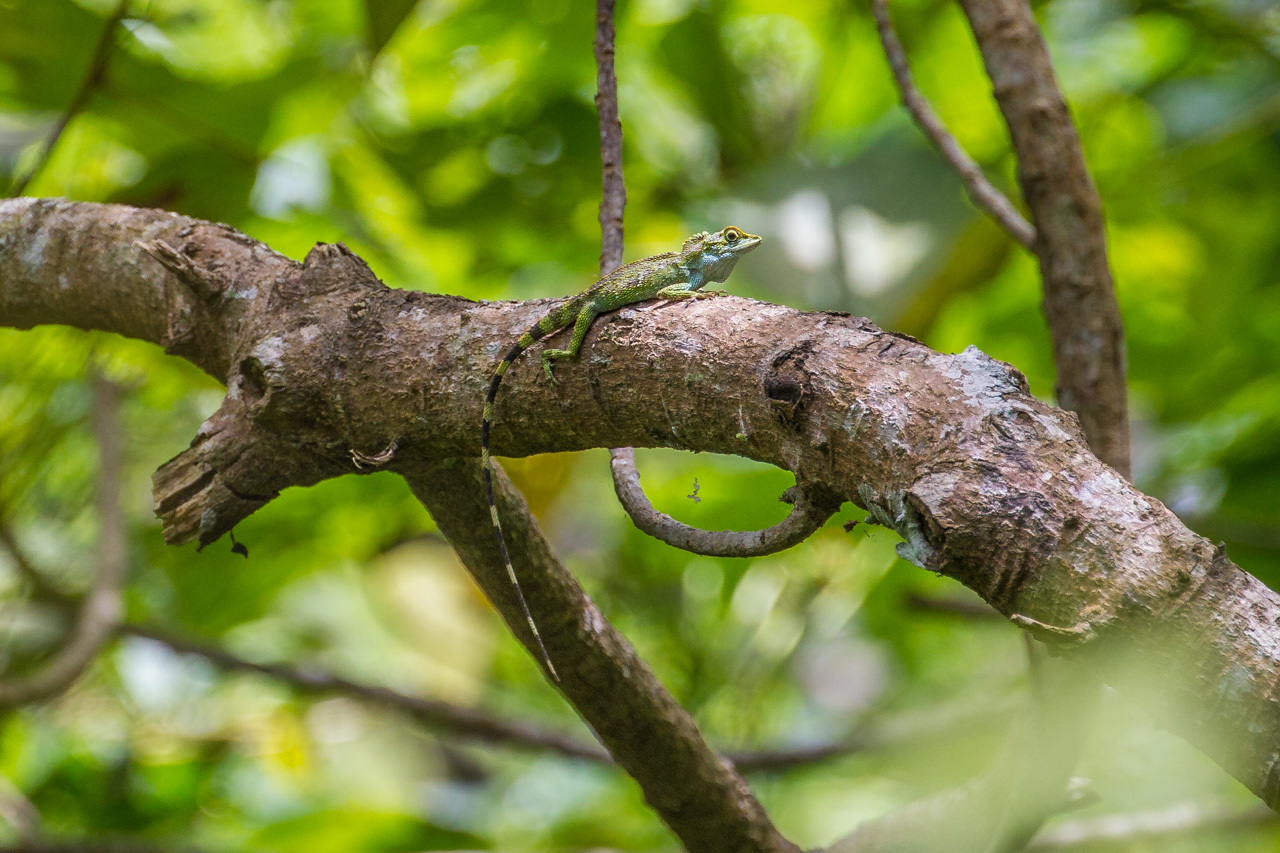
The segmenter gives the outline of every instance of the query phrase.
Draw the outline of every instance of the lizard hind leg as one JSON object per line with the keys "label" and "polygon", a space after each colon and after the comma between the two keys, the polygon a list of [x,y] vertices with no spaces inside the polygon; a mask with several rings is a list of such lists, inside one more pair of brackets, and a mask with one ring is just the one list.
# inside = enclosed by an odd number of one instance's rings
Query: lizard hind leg
{"label": "lizard hind leg", "polygon": [[590,327],[595,318],[600,312],[595,302],[588,302],[579,312],[573,326],[572,336],[569,343],[565,349],[549,349],[541,351],[541,359],[544,371],[549,382],[555,384],[556,380],[553,374],[551,362],[555,359],[575,358]]}

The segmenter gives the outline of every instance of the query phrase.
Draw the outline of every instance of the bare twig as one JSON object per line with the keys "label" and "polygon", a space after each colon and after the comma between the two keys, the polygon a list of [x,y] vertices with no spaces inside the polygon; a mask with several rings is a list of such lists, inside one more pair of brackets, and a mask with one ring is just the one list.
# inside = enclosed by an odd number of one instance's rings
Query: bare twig
{"label": "bare twig", "polygon": [[58,652],[32,674],[0,681],[0,707],[10,707],[43,700],[61,693],[77,679],[112,633],[120,618],[122,607],[121,592],[126,570],[126,550],[124,540],[124,522],[119,502],[120,456],[120,429],[116,418],[118,390],[109,380],[96,374],[93,380],[94,398],[94,426],[100,453],[100,468],[98,482],[98,506],[101,528],[98,541],[98,566],[92,588],[80,606],[69,640]]}
{"label": "bare twig", "polygon": [[85,75],[79,87],[47,138],[36,161],[26,174],[16,179],[9,193],[10,197],[21,196],[30,182],[49,160],[60,138],[70,123],[87,105],[93,94],[103,82],[114,45],[117,27],[127,14],[130,0],[121,0],[105,22],[93,52]]}
{"label": "bare twig", "polygon": [[887,0],[871,0],[871,7],[881,42],[906,109],[943,158],[958,174],[974,204],[989,214],[1014,240],[1031,249],[1037,236],[1034,226],[1026,220],[1010,200],[987,179],[981,168],[960,145],[916,86],[911,75],[905,50],[893,27]]}
{"label": "bare twig", "polygon": [[[331,692],[359,699],[406,715],[432,729],[463,740],[512,748],[547,751],[569,758],[608,764],[613,760],[599,745],[528,723],[505,719],[481,710],[424,698],[331,674],[315,667],[250,661],[219,647],[151,626],[125,622],[118,633],[156,641],[181,654],[198,656],[225,670],[261,674],[308,692]],[[1000,723],[1013,712],[1009,702],[994,701],[983,705],[932,709],[927,713],[876,722],[837,741],[800,746],[726,751],[725,756],[741,772],[780,772],[866,751],[884,748],[943,731],[965,732]]]}
{"label": "bare twig", "polygon": [[798,485],[784,495],[783,500],[793,503],[793,509],[786,519],[768,528],[754,531],[710,531],[687,525],[655,509],[643,491],[632,447],[611,449],[611,468],[617,498],[639,530],[680,549],[707,556],[736,557],[763,556],[787,549],[801,542],[823,526],[839,507],[838,500],[821,500]]}
{"label": "bare twig", "polygon": [[223,669],[262,674],[307,691],[340,693],[404,713],[426,726],[467,740],[519,748],[549,750],[568,757],[604,762],[609,762],[608,754],[597,745],[521,722],[505,720],[480,710],[410,695],[388,688],[344,678],[313,667],[305,667],[282,663],[259,663],[242,658],[223,649],[150,626],[128,623],[120,627],[120,633],[148,639],[162,644],[180,653],[199,656]]}
{"label": "bare twig", "polygon": [[596,27],[593,47],[597,68],[597,91],[595,102],[598,112],[602,170],[602,198],[599,214],[602,238],[600,274],[605,275],[620,266],[623,258],[624,220],[626,193],[622,167],[622,131],[619,114],[617,94],[617,82],[614,65],[615,47],[614,0],[596,0]]}

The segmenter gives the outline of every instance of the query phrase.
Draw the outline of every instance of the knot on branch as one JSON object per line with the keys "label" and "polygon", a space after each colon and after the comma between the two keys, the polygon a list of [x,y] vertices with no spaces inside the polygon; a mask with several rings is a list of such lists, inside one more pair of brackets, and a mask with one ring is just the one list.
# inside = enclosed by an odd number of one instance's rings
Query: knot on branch
{"label": "knot on branch", "polygon": [[[310,485],[333,475],[366,469],[389,461],[391,455],[355,456],[352,446],[396,447],[397,435],[387,436],[377,354],[381,352],[386,322],[419,294],[387,290],[363,261],[343,245],[318,245],[285,275],[276,279],[265,293],[255,294],[240,328],[223,406],[202,425],[191,446],[159,469],[153,477],[153,490],[167,542],[176,544],[196,539],[203,548],[290,486]],[[181,276],[203,275],[182,253],[152,246],[163,262]]]}
{"label": "knot on branch", "polygon": [[803,418],[803,414],[812,395],[810,386],[811,378],[805,367],[806,360],[814,351],[813,341],[805,340],[775,357],[763,382],[765,396],[769,399],[772,412],[779,422],[791,428],[798,428]]}

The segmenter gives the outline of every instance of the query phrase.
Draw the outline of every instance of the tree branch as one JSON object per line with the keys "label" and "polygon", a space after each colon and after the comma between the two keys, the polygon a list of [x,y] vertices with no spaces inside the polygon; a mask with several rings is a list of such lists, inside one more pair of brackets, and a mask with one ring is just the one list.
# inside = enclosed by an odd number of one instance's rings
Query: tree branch
{"label": "tree branch", "polygon": [[609,762],[608,754],[596,744],[521,722],[503,719],[479,710],[407,694],[385,687],[344,678],[315,667],[278,663],[258,663],[235,655],[221,648],[151,626],[127,623],[120,627],[120,633],[159,642],[178,653],[199,656],[225,670],[262,674],[308,692],[335,692],[403,713],[427,727],[462,739],[488,744],[527,749],[548,750],[567,757],[602,762]]}
{"label": "tree branch", "polygon": [[117,28],[126,16],[131,0],[121,0],[105,22],[92,54],[84,77],[79,87],[47,138],[36,161],[25,175],[16,178],[9,192],[9,197],[21,196],[30,182],[41,170],[49,160],[58,142],[70,123],[87,105],[93,94],[104,81],[115,40]]}
{"label": "tree branch", "polygon": [[117,389],[111,382],[95,373],[93,380],[94,402],[93,418],[100,459],[98,494],[98,510],[101,528],[98,539],[98,564],[93,586],[80,606],[67,643],[35,671],[26,675],[0,680],[0,709],[44,700],[60,694],[80,676],[112,633],[122,613],[121,591],[127,566],[123,518],[119,503],[120,458]]}
{"label": "tree branch", "polygon": [[[514,519],[506,531],[511,555],[524,582],[524,593],[546,646],[558,663],[559,687],[620,766],[639,783],[647,801],[690,851],[798,853],[799,849],[778,833],[740,775],[707,746],[690,715],[670,696],[623,636],[611,626],[552,552],[518,491],[499,470],[495,479],[495,495],[504,518]],[[488,523],[489,509],[482,493],[479,462],[470,458],[445,460],[404,456],[395,464],[482,589],[527,648],[534,642],[510,585]]]}
{"label": "tree branch", "polygon": [[983,210],[1017,242],[1032,249],[1036,236],[1035,228],[1022,215],[1009,199],[989,182],[979,165],[964,150],[916,86],[911,75],[906,52],[893,27],[887,0],[871,0],[871,7],[880,39],[905,107],[923,133],[929,138],[940,155],[958,174],[975,206]]}
{"label": "tree branch", "polygon": [[[1056,644],[1062,655],[1100,664],[1121,691],[1153,694],[1159,721],[1191,741],[1268,802],[1280,803],[1280,690],[1273,673],[1280,650],[1280,598],[1090,453],[1076,418],[1032,398],[1020,373],[974,349],[946,356],[856,318],[726,297],[683,304],[632,306],[595,325],[585,344],[590,353],[549,389],[534,368],[511,370],[494,439],[495,453],[514,456],[593,447],[661,446],[749,455],[857,503],[903,536],[903,556],[967,584],[997,610]],[[479,452],[476,432],[495,341],[512,340],[547,310],[545,302],[487,304],[387,289],[356,258],[336,247],[319,247],[299,266],[238,235],[168,214],[108,206],[23,200],[0,202],[0,324],[60,322],[78,297],[87,304],[79,323],[165,336],[163,287],[171,275],[132,247],[136,240],[189,228],[185,252],[207,270],[238,263],[237,300],[224,299],[190,314],[192,361],[212,367],[224,364],[231,393],[188,449],[163,469],[189,475],[157,482],[164,523],[172,538],[212,541],[283,488],[355,471],[348,447],[400,446],[393,470],[410,458],[435,467]],[[492,543],[467,461],[418,485],[454,545],[477,574]],[[541,579],[534,613],[567,646],[597,637],[593,611],[570,589]],[[635,684],[609,670],[573,675],[593,684],[594,701]],[[465,484],[466,512],[427,492],[446,481]],[[546,546],[522,532],[514,549],[525,560]],[[783,410],[769,394],[783,385],[798,392]],[[745,450],[736,438],[745,422],[755,439]],[[674,376],[682,380],[682,394],[664,395]]]}
{"label": "tree branch", "polygon": [[807,493],[799,484],[786,492],[781,500],[793,504],[793,509],[786,519],[768,528],[754,531],[710,531],[687,525],[655,509],[643,491],[632,448],[613,448],[611,452],[611,468],[616,496],[638,530],[680,549],[705,556],[734,557],[759,557],[785,550],[803,541],[819,529],[839,508],[840,500]]}
{"label": "tree branch", "polygon": [[[1086,436],[1097,454],[1127,476],[1129,472],[1129,443],[1122,329],[1106,258],[1100,204],[1038,28],[1025,0],[972,0],[964,5],[1015,145],[1021,183],[1036,222],[1035,229],[1017,218],[1041,263],[1046,317],[1053,338],[1059,402],[1080,414]],[[965,788],[906,809],[905,821],[894,814],[859,833],[868,838],[881,829],[879,850],[916,838],[944,838],[944,833],[921,831],[931,816],[954,822],[971,810],[971,802],[990,798],[1007,817],[981,829],[964,848],[951,839],[952,849],[1019,850],[1051,811],[1076,762],[1102,681],[1065,668],[1071,663],[1037,660],[1040,652],[1029,644],[1034,671],[1048,679],[1038,694],[1033,723],[1014,735],[1012,757],[994,762],[985,775]],[[987,184],[976,164],[962,150],[912,84],[904,50],[892,27],[886,0],[871,0],[881,40],[909,111],[970,188],[985,192],[983,203],[1003,225],[1015,210]],[[1014,620],[1028,629],[1040,623],[1015,615]],[[1034,632],[1043,640],[1052,635],[1041,630]]]}
{"label": "tree branch", "polygon": [[[261,674],[307,692],[337,693],[402,713],[434,731],[445,733],[460,740],[526,750],[547,751],[568,758],[612,765],[610,754],[597,744],[517,720],[509,720],[484,711],[420,697],[339,676],[315,667],[250,661],[219,647],[151,626],[124,623],[118,633],[156,641],[178,653],[199,656],[223,670]],[[981,706],[937,709],[864,727],[837,741],[802,746],[723,751],[724,756],[742,773],[784,771],[949,731],[961,733],[996,724],[1010,717],[1012,710],[1007,703],[993,702]]]}
{"label": "tree branch", "polygon": [[1037,232],[1033,250],[1039,259],[1044,290],[1044,308],[1053,344],[1059,406],[1079,414],[1084,431],[1097,455],[1127,477],[1130,472],[1130,441],[1128,419],[1124,333],[1107,258],[1105,232],[1101,202],[1086,165],[1077,133],[1056,79],[1047,47],[1027,0],[959,0],[973,32],[1017,155],[1019,182]]}
{"label": "tree branch", "polygon": [[624,214],[626,202],[626,191],[622,167],[622,130],[619,113],[617,93],[617,82],[614,64],[615,46],[614,0],[596,0],[596,24],[593,48],[597,69],[597,90],[595,101],[598,114],[602,171],[602,198],[599,213],[602,241],[599,273],[603,276],[621,266],[624,253]]}

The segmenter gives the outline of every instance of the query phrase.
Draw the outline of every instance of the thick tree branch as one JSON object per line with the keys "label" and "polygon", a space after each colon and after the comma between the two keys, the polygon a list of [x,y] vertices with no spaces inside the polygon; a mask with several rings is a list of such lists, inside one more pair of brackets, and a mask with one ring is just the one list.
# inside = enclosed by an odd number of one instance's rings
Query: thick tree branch
{"label": "thick tree branch", "polygon": [[[535,365],[512,369],[493,438],[496,453],[516,456],[555,450],[658,445],[751,456],[856,502],[903,535],[903,556],[966,583],[999,611],[1072,656],[1103,665],[1117,689],[1154,694],[1160,721],[1198,746],[1272,805],[1280,801],[1280,691],[1274,662],[1280,658],[1280,598],[1090,453],[1075,417],[1033,399],[1019,373],[971,348],[957,355],[940,354],[858,318],[793,310],[731,296],[682,304],[632,306],[597,324],[585,343],[587,355],[548,389]],[[209,542],[281,488],[355,470],[348,447],[379,448],[398,440],[397,464],[475,456],[482,394],[497,350],[545,312],[545,302],[485,304],[385,289],[356,258],[328,246],[297,266],[259,248],[260,266],[243,264],[237,284],[247,296],[193,316],[191,340],[209,342],[196,363],[227,364],[228,399],[187,450],[165,468],[188,471],[183,492],[166,491],[175,481],[161,476],[158,493],[170,534]],[[252,255],[251,240],[166,214],[92,205],[18,200],[0,206],[0,324],[64,320],[71,293],[80,293],[106,327],[151,329],[163,341],[165,324],[143,319],[159,283],[132,244],[146,231],[190,228],[189,248],[209,271],[222,252],[231,263]],[[591,637],[596,622],[581,600],[548,579],[539,582],[534,611],[564,645]],[[445,532],[477,572],[491,540],[473,502]],[[522,531],[513,550],[525,560],[541,546]],[[456,461],[453,481],[467,484],[472,463]],[[776,400],[770,390],[785,386],[799,392]],[[89,283],[100,282],[118,302],[95,293]],[[24,241],[43,234],[38,253]]]}
{"label": "thick tree branch", "polygon": [[118,392],[113,383],[95,374],[93,381],[94,404],[93,421],[99,451],[98,512],[100,523],[96,574],[91,588],[78,610],[67,643],[32,673],[0,680],[0,709],[48,699],[63,692],[81,675],[113,632],[122,612],[121,592],[127,565],[123,518],[119,502],[120,456],[120,428],[116,418]]}
{"label": "thick tree branch", "polygon": [[[1044,283],[1046,316],[1053,340],[1060,402],[1079,413],[1091,445],[1098,455],[1126,475],[1130,472],[1122,329],[1106,260],[1100,206],[1038,29],[1024,0],[999,0],[1004,4],[975,0],[965,6],[969,15],[988,13],[1002,22],[989,33],[1014,21],[1023,36],[1001,53],[974,23],[980,48],[1014,139],[1022,184],[1037,221],[1034,229],[985,180],[976,164],[959,147],[912,83],[903,48],[892,27],[887,0],[871,0],[881,40],[909,112],[961,176],[973,198],[1040,256]],[[1075,763],[1101,683],[1056,661],[1042,661],[1034,667],[1050,679],[1039,693],[1032,723],[1017,733],[1011,758],[995,761],[984,776],[963,789],[906,809],[904,820],[895,814],[860,833],[869,837],[881,829],[879,849],[911,849],[912,837],[929,847],[929,816],[945,816],[943,827],[986,799],[1001,808],[984,811],[1008,816],[986,828],[979,822],[968,824],[979,829],[966,847],[953,835],[951,849],[1019,850],[1051,810]],[[1064,205],[1085,211],[1079,221],[1063,220],[1052,213]],[[1039,109],[1048,120],[1031,128],[1026,122],[1026,114]],[[1090,298],[1064,297],[1068,285],[1082,285]],[[1035,622],[1014,616],[1029,629]],[[1111,347],[1096,344],[1100,333]]]}
{"label": "thick tree branch", "polygon": [[880,39],[905,107],[923,133],[927,136],[943,159],[956,171],[974,204],[986,212],[1017,242],[1028,248],[1033,246],[1036,236],[1035,229],[1004,194],[991,184],[976,161],[964,150],[916,86],[912,78],[905,50],[893,26],[887,0],[870,0]]}

